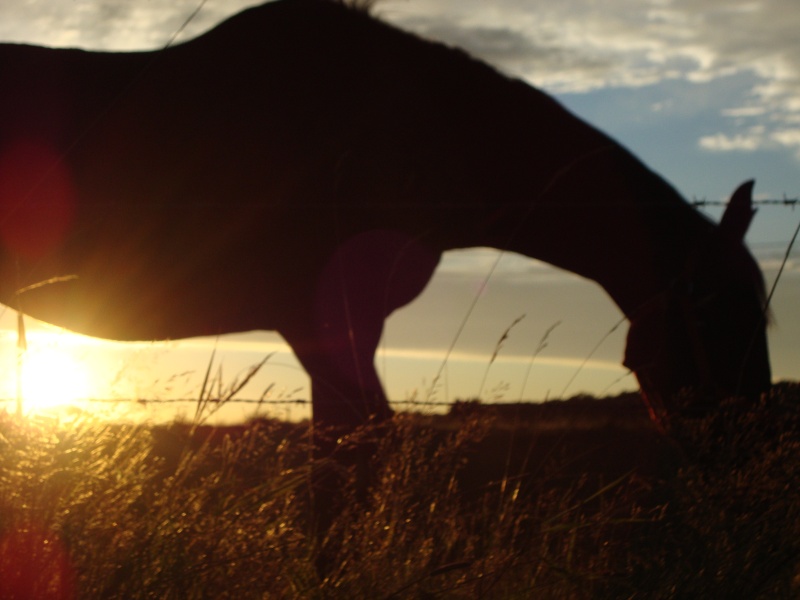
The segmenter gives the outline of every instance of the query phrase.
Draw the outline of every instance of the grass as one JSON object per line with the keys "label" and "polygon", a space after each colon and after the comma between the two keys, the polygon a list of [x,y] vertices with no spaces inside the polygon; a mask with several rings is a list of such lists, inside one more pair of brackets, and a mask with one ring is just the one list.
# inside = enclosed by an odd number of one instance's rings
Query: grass
{"label": "grass", "polygon": [[[325,539],[317,539],[309,518],[309,445],[304,426],[265,420],[230,429],[176,423],[166,426],[108,424],[85,416],[67,424],[53,420],[22,420],[0,413],[0,598],[684,598],[701,597],[794,598],[800,593],[800,409],[800,386],[785,383],[760,405],[742,407],[730,402],[717,414],[677,423],[669,439],[656,431],[636,409],[635,399],[578,400],[535,407],[490,407],[464,402],[448,417],[401,415],[375,435],[374,480],[365,501],[357,504],[354,473],[343,473],[336,493],[347,502]],[[315,567],[321,554],[334,557],[323,576]]]}

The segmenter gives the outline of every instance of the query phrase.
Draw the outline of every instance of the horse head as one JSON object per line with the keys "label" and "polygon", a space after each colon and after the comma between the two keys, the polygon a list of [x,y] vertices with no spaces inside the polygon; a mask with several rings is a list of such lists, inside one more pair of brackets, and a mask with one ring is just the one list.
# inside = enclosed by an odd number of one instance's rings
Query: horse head
{"label": "horse head", "polygon": [[767,316],[764,281],[756,262],[743,243],[743,238],[755,211],[752,207],[752,181],[742,184],[733,194],[722,220],[711,236],[697,245],[689,256],[682,271],[674,275],[666,290],[650,300],[632,315],[624,364],[634,371],[653,415],[658,418],[675,409],[678,395],[688,391],[692,409],[700,409],[724,398],[736,396],[754,398],[769,389],[771,380],[766,334]]}

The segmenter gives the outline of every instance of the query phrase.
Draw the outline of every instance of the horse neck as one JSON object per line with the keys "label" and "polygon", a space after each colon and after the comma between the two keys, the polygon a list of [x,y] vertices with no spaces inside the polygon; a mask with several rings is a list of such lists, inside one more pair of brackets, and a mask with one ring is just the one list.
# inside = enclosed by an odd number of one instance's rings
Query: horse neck
{"label": "horse neck", "polygon": [[507,239],[498,246],[536,258],[595,281],[604,288],[627,317],[631,318],[646,305],[661,295],[685,273],[690,260],[704,239],[709,239],[714,226],[689,206],[672,187],[617,144],[606,138],[601,142],[565,158],[561,169],[554,172],[534,194],[534,201],[514,203],[523,206],[522,212],[510,209],[505,232]]}

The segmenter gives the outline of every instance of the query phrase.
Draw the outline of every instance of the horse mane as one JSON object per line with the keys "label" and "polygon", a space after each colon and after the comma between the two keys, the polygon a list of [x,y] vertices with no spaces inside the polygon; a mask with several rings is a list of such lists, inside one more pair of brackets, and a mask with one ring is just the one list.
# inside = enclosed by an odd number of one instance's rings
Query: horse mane
{"label": "horse mane", "polygon": [[324,3],[340,6],[354,11],[368,14],[372,14],[372,10],[379,0],[289,0],[297,4],[304,3],[308,4],[313,3],[315,4]]}
{"label": "horse mane", "polygon": [[369,13],[371,14],[372,8],[377,4],[378,0],[327,0],[339,4],[340,4],[352,9],[362,12]]}

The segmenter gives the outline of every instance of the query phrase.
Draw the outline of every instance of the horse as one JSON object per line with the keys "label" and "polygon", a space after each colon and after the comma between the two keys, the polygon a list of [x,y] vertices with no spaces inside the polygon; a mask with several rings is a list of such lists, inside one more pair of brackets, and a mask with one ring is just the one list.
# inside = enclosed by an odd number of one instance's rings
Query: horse
{"label": "horse", "polygon": [[281,0],[246,9],[197,38],[156,51],[117,53],[0,44],[0,301],[36,318],[87,335],[117,340],[160,340],[274,329],[286,340],[310,377],[314,424],[346,429],[393,414],[373,363],[385,318],[422,292],[445,250],[487,246],[539,259],[599,283],[630,321],[624,364],[635,373],[651,406],[666,407],[685,388],[716,400],[733,395],[756,397],[770,387],[763,278],[742,240],[752,217],[752,181],[738,187],[719,225],[700,215],[665,181],[620,144],[571,113],[545,93],[454,48],[415,36],[382,22],[363,7],[332,0]]}

